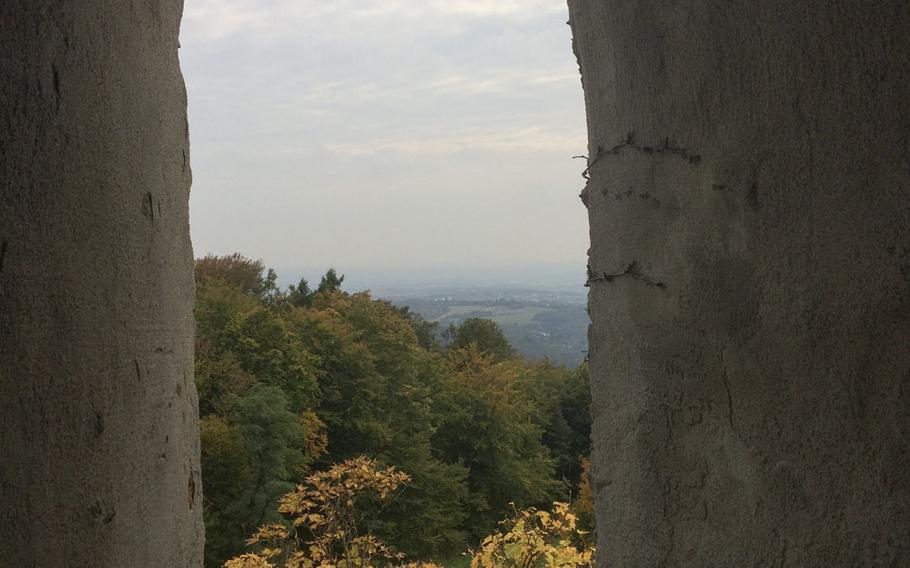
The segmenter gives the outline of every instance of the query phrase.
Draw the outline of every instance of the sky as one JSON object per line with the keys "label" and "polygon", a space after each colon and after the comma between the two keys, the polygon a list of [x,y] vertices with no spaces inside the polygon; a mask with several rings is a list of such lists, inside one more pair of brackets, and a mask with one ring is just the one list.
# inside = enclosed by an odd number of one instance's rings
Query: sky
{"label": "sky", "polygon": [[263,261],[288,279],[333,265],[355,279],[357,274],[399,286],[443,278],[479,285],[524,279],[582,280],[588,243],[586,213],[579,199],[584,162],[571,157],[586,153],[583,94],[573,54],[565,0],[185,0],[180,56],[188,91],[192,170],[191,227],[196,256],[237,252]]}

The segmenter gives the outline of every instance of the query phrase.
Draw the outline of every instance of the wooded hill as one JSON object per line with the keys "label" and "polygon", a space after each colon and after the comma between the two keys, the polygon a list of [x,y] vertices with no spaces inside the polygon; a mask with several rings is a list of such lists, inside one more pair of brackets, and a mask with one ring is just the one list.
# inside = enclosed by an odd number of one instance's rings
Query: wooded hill
{"label": "wooded hill", "polygon": [[448,349],[435,342],[432,324],[406,309],[372,298],[368,292],[342,292],[343,278],[330,269],[314,289],[305,280],[285,290],[277,288],[275,272],[237,254],[224,257],[209,256],[196,261],[196,379],[199,395],[206,532],[206,566],[215,567],[242,551],[245,539],[261,525],[278,520],[277,501],[310,474],[362,455],[407,472],[411,480],[398,496],[369,520],[368,530],[414,559],[446,559],[474,545],[514,510],[530,506],[548,507],[554,500],[573,500],[578,492],[582,460],[590,451],[589,376],[585,366],[570,370],[549,362],[529,363],[517,357],[495,323],[477,318],[462,323]]}

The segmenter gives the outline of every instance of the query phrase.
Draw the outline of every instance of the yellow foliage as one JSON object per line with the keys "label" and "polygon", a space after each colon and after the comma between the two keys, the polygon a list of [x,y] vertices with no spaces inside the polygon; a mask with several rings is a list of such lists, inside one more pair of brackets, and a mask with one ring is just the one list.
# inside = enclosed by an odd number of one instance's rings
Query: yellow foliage
{"label": "yellow foliage", "polygon": [[581,479],[579,485],[579,491],[577,499],[573,504],[573,508],[579,517],[579,524],[584,527],[593,528],[594,524],[594,493],[590,481],[590,458],[584,458],[581,463],[582,467]]}
{"label": "yellow foliage", "polygon": [[326,453],[328,449],[328,436],[326,430],[326,426],[313,410],[304,410],[298,417],[298,421],[303,425],[306,430],[305,447],[308,455],[316,458]]}
{"label": "yellow foliage", "polygon": [[246,541],[246,545],[250,545],[264,542],[268,542],[277,539],[281,540],[287,538],[288,534],[286,529],[283,525],[275,523],[261,527]]}
{"label": "yellow foliage", "polygon": [[404,558],[371,534],[358,534],[358,499],[371,493],[381,501],[390,500],[399,489],[410,481],[410,476],[391,467],[381,468],[375,460],[359,457],[333,466],[327,471],[314,473],[306,478],[304,483],[281,499],[278,510],[289,519],[290,529],[281,523],[264,526],[248,539],[247,544],[261,546],[260,552],[244,554],[225,563],[224,568],[330,568],[367,568],[372,566],[398,563]]}
{"label": "yellow foliage", "polygon": [[[223,568],[370,568],[396,566],[400,568],[442,568],[434,563],[405,562],[404,557],[371,534],[359,534],[358,498],[371,494],[383,501],[391,499],[411,478],[393,467],[381,468],[375,460],[361,457],[332,466],[329,470],[312,474],[294,491],[283,496],[278,510],[288,518],[288,525],[274,524],[264,526],[248,539],[247,544],[259,546],[259,552],[247,553],[226,562]],[[577,528],[577,518],[568,504],[556,502],[551,512],[532,508],[516,512],[513,517],[502,522],[502,530],[484,538],[480,550],[472,554],[471,568],[586,568],[593,566],[594,547],[583,545],[585,532]]]}
{"label": "yellow foliage", "polygon": [[272,564],[258,554],[244,554],[236,558],[229,560],[224,564],[224,568],[275,568]]}
{"label": "yellow foliage", "polygon": [[577,528],[577,519],[568,504],[556,502],[553,506],[553,512],[541,511],[532,508],[517,512],[514,517],[502,522],[502,530],[486,537],[482,542],[481,549],[472,555],[471,568],[500,568],[506,566],[518,568],[578,568],[594,566],[594,548],[580,544],[585,533]]}

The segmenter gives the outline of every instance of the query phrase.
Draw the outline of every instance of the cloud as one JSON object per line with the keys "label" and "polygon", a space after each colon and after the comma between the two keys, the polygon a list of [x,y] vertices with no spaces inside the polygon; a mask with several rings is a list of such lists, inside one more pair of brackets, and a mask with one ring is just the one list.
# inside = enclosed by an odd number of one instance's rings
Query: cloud
{"label": "cloud", "polygon": [[436,0],[425,3],[425,7],[440,16],[500,17],[516,18],[521,17],[531,17],[554,12],[560,12],[565,10],[564,2],[549,0],[461,0],[457,1]]}
{"label": "cloud", "polygon": [[[342,35],[365,28],[380,29],[389,22],[405,22],[426,30],[436,30],[442,27],[454,29],[462,24],[478,20],[509,20],[518,21],[546,16],[566,11],[564,0],[299,0],[187,0],[184,13],[184,26],[191,29],[193,36],[210,41],[224,40],[238,34],[269,37],[294,35],[302,33]],[[327,28],[324,22],[343,22],[345,27]]]}
{"label": "cloud", "polygon": [[540,96],[539,91],[532,90],[565,86],[576,88],[579,80],[577,72],[567,72],[563,69],[537,71],[521,71],[517,70],[501,72],[481,71],[445,72],[427,78],[421,77],[406,79],[389,79],[383,82],[363,80],[329,81],[318,83],[302,81],[291,95],[295,104],[312,106],[318,108],[322,105],[360,104],[399,100],[403,97],[451,97],[505,95],[513,97]]}
{"label": "cloud", "polygon": [[[493,258],[557,258],[584,254],[585,232],[576,196],[579,164],[570,158],[586,148],[583,98],[565,19],[565,0],[187,0],[180,57],[188,87],[194,175],[191,209],[194,239],[205,250],[240,250],[250,255],[297,260],[318,257],[340,264],[362,256],[368,243],[377,247],[366,256],[378,263],[445,261],[438,245],[456,240]],[[410,234],[390,234],[417,223],[422,235],[440,232],[439,241],[415,242]],[[482,215],[475,210],[478,198],[486,204]],[[325,239],[315,243],[308,234],[325,235]]]}
{"label": "cloud", "polygon": [[187,0],[185,4],[182,27],[182,37],[190,36],[195,40],[206,42],[225,40],[235,35],[261,26],[265,19],[263,13],[252,8],[251,2],[247,0]]}
{"label": "cloud", "polygon": [[537,71],[533,70],[502,72],[492,72],[469,74],[454,74],[442,75],[422,85],[423,88],[447,94],[464,94],[471,95],[500,93],[511,94],[520,93],[522,88],[560,83],[569,83],[578,84],[578,73],[568,73],[561,69],[549,71]]}
{"label": "cloud", "polygon": [[527,152],[545,152],[568,155],[584,147],[586,134],[582,129],[558,131],[536,127],[503,130],[499,129],[480,130],[451,134],[436,134],[428,132],[417,133],[413,132],[406,136],[378,138],[359,143],[327,144],[326,148],[332,153],[352,157],[389,153],[418,156],[442,155],[466,152],[520,153]]}

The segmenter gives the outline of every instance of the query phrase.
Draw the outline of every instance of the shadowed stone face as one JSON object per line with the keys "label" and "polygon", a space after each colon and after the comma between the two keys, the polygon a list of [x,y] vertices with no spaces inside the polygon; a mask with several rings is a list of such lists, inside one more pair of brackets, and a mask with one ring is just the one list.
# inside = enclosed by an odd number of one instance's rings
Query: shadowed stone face
{"label": "shadowed stone face", "polygon": [[570,12],[586,99],[589,133],[589,179],[583,195],[590,217],[590,342],[595,421],[592,474],[597,490],[598,549],[600,566],[910,566],[910,269],[910,101],[903,87],[910,81],[910,9],[899,0],[867,5],[839,0],[813,6],[783,1],[694,3],[569,0]]}
{"label": "shadowed stone face", "polygon": [[185,94],[177,56],[181,1],[123,2],[119,0],[52,1],[31,0],[0,3],[0,388],[0,564],[10,566],[201,567],[203,537],[196,398],[193,380],[192,265],[187,206],[190,182]]}

